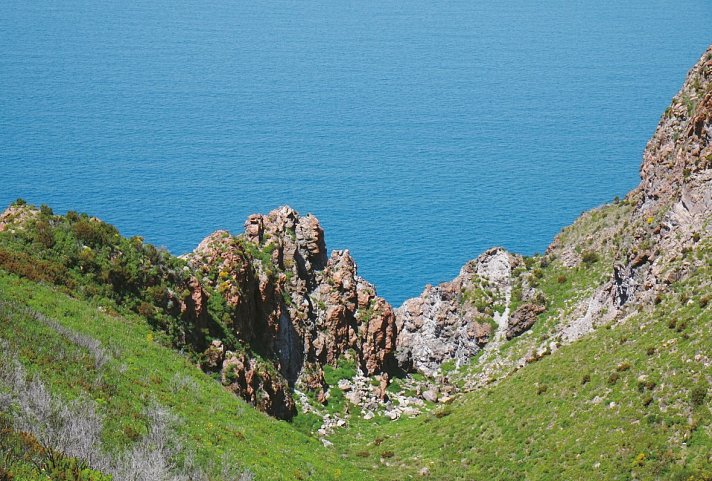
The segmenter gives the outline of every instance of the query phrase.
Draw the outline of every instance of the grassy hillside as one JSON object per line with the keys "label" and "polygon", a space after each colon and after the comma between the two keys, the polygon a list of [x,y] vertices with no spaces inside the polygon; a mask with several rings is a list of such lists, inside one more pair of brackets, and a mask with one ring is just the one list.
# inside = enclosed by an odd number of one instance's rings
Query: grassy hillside
{"label": "grassy hillside", "polygon": [[[118,314],[104,307],[70,297],[51,287],[24,279],[0,270],[0,338],[6,341],[0,367],[5,373],[14,368],[6,353],[11,353],[25,366],[28,382],[38,380],[67,405],[73,401],[92,404],[104,421],[100,436],[103,449],[115,453],[127,450],[149,434],[151,406],[159,406],[176,417],[175,432],[182,447],[175,460],[179,469],[191,456],[190,462],[202,467],[210,479],[227,479],[222,473],[225,464],[234,465],[242,472],[252,472],[259,480],[330,479],[369,479],[339,460],[317,440],[299,433],[288,423],[275,420],[253,409],[170,348],[162,346],[163,342],[142,318]],[[0,452],[0,462],[4,462],[7,470],[25,474],[15,479],[37,479],[26,473],[40,471],[27,464]]]}
{"label": "grassy hillside", "polygon": [[[669,267],[692,269],[688,277],[675,283],[645,311],[615,324],[601,326],[572,344],[535,356],[525,369],[514,370],[517,361],[548,344],[579,304],[609,277],[613,261],[631,247],[625,234],[631,206],[621,201],[587,213],[562,233],[549,254],[527,258],[514,277],[511,311],[517,307],[525,290],[540,292],[546,306],[531,330],[502,344],[461,369],[447,373],[461,388],[478,377],[485,386],[419,417],[392,422],[380,416],[368,421],[352,415],[347,426],[331,436],[332,448],[301,432],[314,431],[315,415],[297,416],[294,423],[277,421],[253,409],[199,369],[192,343],[177,342],[181,323],[166,310],[144,308],[151,299],[139,286],[153,283],[161,293],[180,283],[180,262],[135,240],[121,239],[102,223],[89,226],[111,234],[93,249],[93,258],[72,250],[82,217],[72,220],[40,212],[37,223],[20,235],[5,236],[0,285],[0,480],[105,480],[101,473],[84,469],[80,459],[98,458],[91,465],[116,474],[131,455],[148,466],[157,455],[169,480],[414,479],[468,480],[486,478],[544,480],[575,479],[637,480],[670,479],[696,481],[712,479],[712,414],[710,404],[712,377],[712,306],[712,245],[706,236]],[[36,427],[57,418],[87,419],[62,456],[45,448],[59,446],[54,431]],[[50,250],[42,249],[42,220],[54,221]],[[53,399],[47,417],[38,416],[43,407],[30,398],[43,398],[45,389]],[[17,422],[23,409],[32,411],[41,422]],[[327,407],[346,411],[348,403],[337,388],[341,401]],[[570,266],[567,255],[582,259]],[[655,224],[641,220],[650,232]],[[75,262],[62,258],[69,251]]]}
{"label": "grassy hillside", "polygon": [[[712,415],[710,404],[712,377],[712,246],[708,236],[700,239],[666,267],[690,273],[638,314],[612,324],[598,324],[596,330],[573,343],[542,352],[592,292],[608,280],[614,262],[636,247],[625,233],[630,230],[654,233],[657,222],[632,218],[630,202],[622,201],[595,209],[564,230],[547,254],[526,259],[513,275],[511,312],[525,301],[525,293],[546,305],[529,332],[498,345],[459,370],[449,371],[450,381],[463,388],[481,387],[452,401],[416,418],[391,422],[379,415],[369,422],[355,415],[330,438],[331,448],[309,435],[320,423],[315,414],[297,416],[292,424],[262,415],[197,367],[200,357],[195,349],[210,339],[210,330],[222,331],[218,306],[211,305],[210,327],[204,333],[171,309],[172,300],[190,297],[190,292],[174,293],[186,286],[182,262],[135,239],[123,239],[110,226],[80,215],[54,216],[49,210],[18,210],[19,215],[33,215],[19,231],[0,234],[0,480],[107,480],[100,472],[87,470],[80,460],[118,479],[134,479],[121,473],[132,458],[135,472],[166,481],[187,480],[414,479],[467,480],[485,478],[543,480],[574,479],[637,480],[670,479],[697,481],[712,479]],[[359,413],[336,387],[327,410]],[[333,385],[354,370],[345,366],[324,370]],[[144,474],[157,461],[163,474]],[[526,368],[515,369],[522,358],[528,358]],[[78,419],[86,422],[71,430]]]}
{"label": "grassy hillside", "polygon": [[[672,284],[670,292],[649,310],[616,324],[599,327],[595,332],[514,373],[496,385],[477,390],[424,416],[376,428],[357,422],[352,432],[342,432],[333,439],[350,459],[379,479],[415,479],[427,474],[428,479],[454,480],[497,479],[556,480],[565,479],[638,480],[672,479],[681,480],[712,480],[712,415],[710,397],[712,378],[712,308],[709,303],[712,290],[712,246],[708,241],[685,254],[701,265],[685,281]],[[562,307],[572,294],[565,286],[581,276],[580,267],[567,272],[560,266],[547,266],[541,282],[552,306]],[[559,294],[546,283],[553,274],[567,277]],[[543,313],[541,324],[530,337],[541,336],[555,317]],[[503,349],[518,349],[526,340],[514,340]]]}

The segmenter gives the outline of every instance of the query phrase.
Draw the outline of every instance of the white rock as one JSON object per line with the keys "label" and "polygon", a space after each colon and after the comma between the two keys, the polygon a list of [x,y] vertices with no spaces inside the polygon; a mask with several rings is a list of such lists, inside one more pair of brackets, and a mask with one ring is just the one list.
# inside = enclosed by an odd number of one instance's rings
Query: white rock
{"label": "white rock", "polygon": [[426,390],[428,391],[423,392],[422,396],[426,401],[433,402],[437,402],[438,398],[438,394],[437,390],[433,389]]}

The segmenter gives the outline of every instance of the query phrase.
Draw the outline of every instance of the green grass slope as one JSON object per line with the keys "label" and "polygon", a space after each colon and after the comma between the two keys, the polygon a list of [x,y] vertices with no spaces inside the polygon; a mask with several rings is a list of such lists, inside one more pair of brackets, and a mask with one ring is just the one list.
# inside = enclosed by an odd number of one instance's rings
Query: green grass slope
{"label": "green grass slope", "polygon": [[[228,391],[173,350],[163,345],[143,318],[119,315],[85,301],[72,298],[54,288],[0,271],[0,338],[5,340],[27,370],[28,375],[37,375],[53,394],[66,402],[81,398],[92,400],[105,419],[101,439],[105,449],[118,452],[130,446],[147,433],[146,409],[154,404],[164,407],[178,417],[177,431],[183,445],[195,454],[195,462],[206,467],[208,473],[212,462],[226,458],[251,471],[258,480],[283,480],[306,479],[324,480],[370,479],[340,460],[317,440],[301,434],[289,424],[258,412]],[[108,356],[100,361],[92,350],[72,339],[78,335],[97,340]],[[58,322],[59,328],[38,320],[37,313]],[[214,473],[211,479],[226,479]],[[18,465],[17,472],[29,469]],[[36,479],[31,477],[17,477],[14,479]],[[6,362],[0,369],[10,369]]]}
{"label": "green grass slope", "polygon": [[[403,479],[476,480],[482,479],[571,480],[708,480],[712,479],[712,414],[710,398],[712,379],[712,307],[709,303],[712,286],[712,246],[708,240],[686,254],[704,262],[685,280],[671,285],[671,291],[648,310],[614,325],[607,325],[512,374],[498,384],[475,391],[424,416],[379,427],[358,423],[351,432],[342,432],[333,439],[349,459],[382,480]],[[552,289],[545,289],[553,306],[572,294],[563,288],[559,297]],[[552,273],[544,272],[544,281]],[[562,269],[553,265],[547,269]]]}

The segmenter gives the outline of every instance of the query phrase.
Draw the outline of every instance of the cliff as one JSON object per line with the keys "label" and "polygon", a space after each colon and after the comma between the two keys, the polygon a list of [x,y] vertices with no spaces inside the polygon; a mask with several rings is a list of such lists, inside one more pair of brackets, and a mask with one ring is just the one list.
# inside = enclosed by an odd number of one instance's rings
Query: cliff
{"label": "cliff", "polygon": [[[396,336],[395,317],[389,303],[377,296],[374,286],[358,275],[356,265],[348,251],[335,251],[328,257],[322,228],[314,216],[301,217],[289,207],[282,207],[267,214],[250,216],[245,223],[245,233],[237,238],[221,230],[206,238],[186,259],[203,284],[210,287],[224,297],[229,311],[226,321],[229,329],[242,342],[248,343],[264,356],[275,360],[275,368],[291,389],[297,386],[313,392],[318,400],[326,403],[323,365],[335,365],[342,356],[351,356],[365,375],[382,373],[393,361]],[[289,389],[273,378],[262,379],[256,387],[251,365],[255,362],[223,349],[222,342],[218,340],[209,348],[210,368],[220,368],[223,379],[235,379],[228,383],[236,392],[267,411],[288,419],[295,412]]]}
{"label": "cliff", "polygon": [[[557,237],[542,256],[525,259],[500,249],[491,250],[466,265],[456,279],[436,287],[428,286],[418,298],[407,300],[396,312],[399,327],[397,358],[423,373],[434,374],[445,363],[454,361],[458,366],[482,351],[486,355],[479,361],[482,368],[476,379],[468,379],[469,390],[497,378],[591,332],[598,326],[618,321],[655,305],[674,282],[682,282],[707,262],[705,258],[691,258],[688,254],[695,246],[703,245],[710,240],[712,213],[712,52],[712,46],[689,72],[681,89],[663,115],[653,137],[645,148],[641,170],[641,184],[624,199],[586,213]],[[529,340],[527,349],[504,355],[498,353],[499,342],[484,348],[494,340],[521,336],[542,319],[551,325],[539,341]],[[571,275],[577,276],[578,284],[570,288]],[[566,289],[566,299],[561,299],[561,289]]]}

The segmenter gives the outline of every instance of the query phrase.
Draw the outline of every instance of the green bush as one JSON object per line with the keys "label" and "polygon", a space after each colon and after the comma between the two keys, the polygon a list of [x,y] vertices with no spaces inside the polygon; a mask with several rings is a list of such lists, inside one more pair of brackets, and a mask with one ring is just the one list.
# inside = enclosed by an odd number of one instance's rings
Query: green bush
{"label": "green bush", "polygon": [[704,404],[707,396],[708,387],[705,383],[701,383],[696,386],[690,391],[690,402],[693,407],[698,407]]}
{"label": "green bush", "polygon": [[50,207],[43,203],[40,207],[40,212],[43,217],[50,217],[54,215],[53,211]]}
{"label": "green bush", "polygon": [[434,416],[439,419],[441,419],[452,414],[452,409],[450,406],[446,406],[434,412]]}
{"label": "green bush", "polygon": [[48,457],[45,466],[45,472],[55,481],[111,481],[112,477],[90,469],[85,462],[72,458],[65,457],[55,453]]}
{"label": "green bush", "polygon": [[583,253],[582,258],[582,262],[587,265],[591,265],[599,261],[599,256],[596,252],[592,251],[587,251]]}
{"label": "green bush", "polygon": [[622,362],[624,363],[619,364],[616,369],[619,372],[623,372],[628,371],[631,367],[630,363],[626,362]]}

